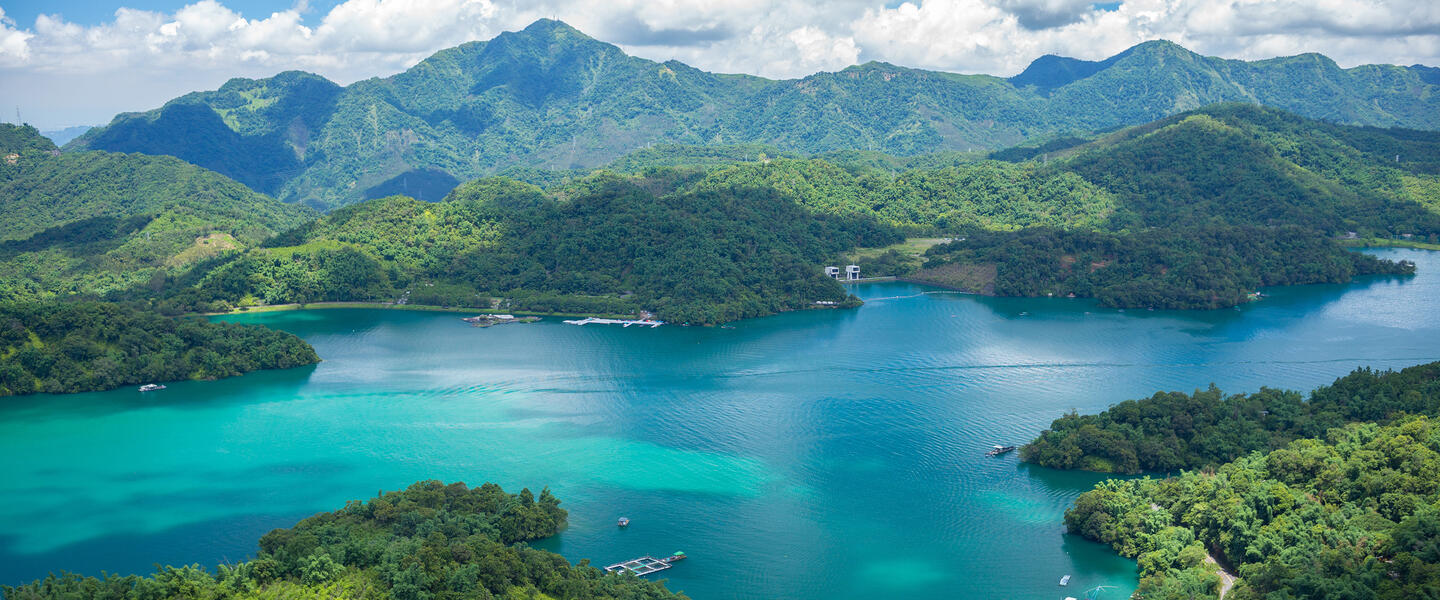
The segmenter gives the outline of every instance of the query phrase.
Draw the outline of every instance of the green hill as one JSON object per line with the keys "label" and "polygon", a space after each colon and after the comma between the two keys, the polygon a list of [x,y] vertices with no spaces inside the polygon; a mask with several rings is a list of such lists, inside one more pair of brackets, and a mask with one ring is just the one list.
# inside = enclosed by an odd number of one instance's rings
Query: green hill
{"label": "green hill", "polygon": [[54,302],[46,303],[0,303],[0,396],[40,393],[65,393],[114,389],[121,386],[189,379],[214,379],[234,376],[260,369],[279,369],[311,364],[320,361],[311,346],[294,335],[262,327],[210,322],[200,319],[172,319],[121,305],[95,302]]}
{"label": "green hill", "polygon": [[1301,225],[1333,235],[1353,231],[1387,237],[1399,233],[1430,235],[1440,232],[1440,195],[1434,192],[1440,177],[1440,133],[1341,126],[1252,105],[1221,104],[1132,128],[1058,154],[1073,157],[1056,165],[1116,194],[1120,205],[1113,228],[1212,224]]}
{"label": "green hill", "polygon": [[709,73],[672,61],[660,63],[634,57],[557,21],[541,20],[523,30],[441,51],[402,73],[340,87],[314,75],[291,71],[263,80],[234,79],[215,91],[191,93],[150,112],[118,115],[110,125],[92,130],[66,147],[172,155],[215,170],[285,200],[326,208],[399,191],[437,201],[439,192],[454,183],[519,167],[557,170],[594,168],[652,144],[722,145],[759,144],[787,153],[868,151],[899,155],[1002,148],[1028,140],[1138,124],[1225,100],[1258,103],[1337,123],[1429,129],[1440,128],[1440,88],[1427,68],[1371,65],[1342,70],[1323,56],[1309,55],[1251,62],[1202,57],[1168,42],[1147,42],[1100,63],[1044,56],[1015,78],[951,74],[872,63],[787,81]]}
{"label": "green hill", "polygon": [[[925,268],[912,275],[915,279],[982,293],[1095,297],[1107,305],[1124,307],[1213,308],[1238,304],[1259,286],[1348,281],[1357,274],[1408,272],[1410,266],[1377,261],[1342,250],[1332,239],[1349,236],[1384,238],[1409,236],[1434,243],[1440,235],[1440,177],[1436,162],[1440,133],[1333,125],[1254,105],[1224,104],[1185,113],[1069,147],[1053,146],[1045,153],[996,153],[1028,157],[1029,179],[1048,183],[1038,188],[1069,210],[1061,227],[996,234],[994,224],[972,218],[953,222],[968,227],[963,240],[931,248]],[[1055,194],[1064,174],[1084,185],[1063,185],[1070,193]],[[1010,192],[1002,197],[1027,198]]]}
{"label": "green hill", "polygon": [[818,300],[842,305],[850,300],[840,285],[822,275],[818,265],[827,258],[857,246],[894,244],[900,237],[870,217],[814,213],[772,189],[740,186],[681,190],[680,183],[697,175],[684,171],[669,171],[636,178],[601,173],[546,192],[537,187],[504,178],[481,179],[459,187],[442,203],[428,203],[400,196],[373,200],[340,209],[202,275],[166,302],[171,310],[228,305],[270,304],[327,300],[406,300],[416,303],[490,307],[492,297],[506,310],[632,314],[646,309],[671,322],[717,323],[813,306]]}
{"label": "green hill", "polygon": [[45,298],[75,294],[102,294],[141,285],[163,286],[166,276],[180,273],[191,265],[229,250],[255,246],[276,232],[296,227],[314,214],[310,211],[262,196],[223,176],[172,157],[98,152],[53,153],[53,145],[32,129],[0,124],[0,150],[16,155],[0,166],[0,264],[0,300]]}

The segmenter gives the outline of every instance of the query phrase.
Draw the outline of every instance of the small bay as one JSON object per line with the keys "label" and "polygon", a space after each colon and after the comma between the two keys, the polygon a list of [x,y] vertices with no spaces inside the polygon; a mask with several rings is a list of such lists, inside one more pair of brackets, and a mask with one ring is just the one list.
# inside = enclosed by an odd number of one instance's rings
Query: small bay
{"label": "small bay", "polygon": [[[229,316],[224,320],[271,325],[304,336],[325,360],[316,366],[208,382],[182,382],[150,395],[133,391],[4,398],[0,407],[0,583],[14,584],[55,571],[145,573],[153,563],[212,565],[253,555],[259,535],[308,515],[425,478],[553,489],[571,512],[569,529],[539,546],[598,564],[683,550],[692,558],[665,572],[671,586],[696,598],[1061,597],[1109,584],[1103,598],[1125,598],[1135,584],[1134,563],[1063,531],[1062,512],[1101,475],[1045,470],[982,454],[993,443],[1025,443],[1065,411],[1091,412],[1159,390],[1193,390],[1214,383],[1228,391],[1253,391],[1263,384],[1309,390],[1361,366],[1399,368],[1440,358],[1440,255],[1413,250],[1375,250],[1377,256],[1418,262],[1416,277],[1267,290],[1265,300],[1234,310],[1183,312],[1104,309],[1086,300],[982,298],[901,283],[863,284],[853,290],[868,302],[858,310],[797,312],[737,323],[732,328],[571,326],[557,319],[487,328],[470,328],[454,314],[372,310],[319,310]],[[1065,574],[1074,575],[1068,590],[1055,587]]]}

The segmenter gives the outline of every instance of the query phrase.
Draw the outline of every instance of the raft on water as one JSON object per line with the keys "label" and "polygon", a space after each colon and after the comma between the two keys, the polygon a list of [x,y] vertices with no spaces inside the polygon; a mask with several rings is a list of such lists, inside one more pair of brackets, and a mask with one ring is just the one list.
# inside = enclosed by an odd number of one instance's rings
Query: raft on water
{"label": "raft on water", "polygon": [[656,558],[648,555],[607,566],[603,569],[608,573],[627,573],[638,576],[649,575],[672,567],[674,562],[685,559],[685,552],[678,551],[667,558]]}
{"label": "raft on water", "polygon": [[625,327],[633,325],[642,326],[657,327],[664,324],[664,322],[650,319],[627,320],[621,319],[611,319],[591,317],[575,320],[566,320],[565,323],[575,325],[600,324],[619,324]]}

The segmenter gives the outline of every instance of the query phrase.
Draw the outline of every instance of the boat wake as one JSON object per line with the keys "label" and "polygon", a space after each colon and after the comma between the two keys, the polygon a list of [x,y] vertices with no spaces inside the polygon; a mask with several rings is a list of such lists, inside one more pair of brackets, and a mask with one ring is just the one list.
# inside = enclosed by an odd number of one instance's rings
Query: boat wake
{"label": "boat wake", "polygon": [[972,293],[955,290],[939,290],[935,291],[920,292],[915,294],[873,298],[867,298],[863,300],[866,302],[870,302],[914,298],[929,295],[949,294],[976,295]]}

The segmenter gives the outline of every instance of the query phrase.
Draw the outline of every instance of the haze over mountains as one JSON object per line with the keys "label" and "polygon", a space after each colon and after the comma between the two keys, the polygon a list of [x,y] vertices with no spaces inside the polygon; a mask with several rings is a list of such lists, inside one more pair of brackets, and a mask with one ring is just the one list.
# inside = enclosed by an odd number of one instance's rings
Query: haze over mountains
{"label": "haze over mountains", "polygon": [[942,73],[873,62],[791,81],[708,73],[675,61],[660,63],[634,57],[557,21],[541,20],[521,31],[441,51],[401,74],[342,87],[315,75],[291,71],[263,80],[234,79],[216,91],[188,94],[150,112],[124,114],[72,142],[67,148],[173,155],[230,176],[261,192],[324,209],[397,192],[436,201],[458,182],[514,167],[591,168],[653,143],[720,144],[759,143],[803,153],[864,149],[905,156],[944,150],[991,150],[1039,138],[1134,125],[1220,101],[1253,102],[1336,123],[1431,130],[1440,128],[1440,72],[1424,66],[1367,65],[1343,70],[1325,56],[1313,54],[1251,62],[1204,57],[1165,41],[1147,42],[1098,63],[1046,55],[1014,78]]}

